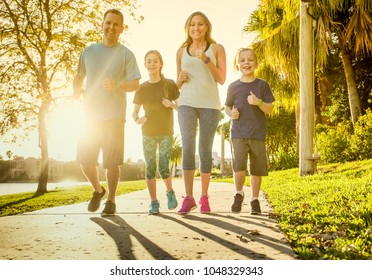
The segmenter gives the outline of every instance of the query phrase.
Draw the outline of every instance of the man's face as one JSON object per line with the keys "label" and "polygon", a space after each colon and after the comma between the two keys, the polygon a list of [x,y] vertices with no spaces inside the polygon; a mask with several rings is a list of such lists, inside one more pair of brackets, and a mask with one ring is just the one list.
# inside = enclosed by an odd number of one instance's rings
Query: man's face
{"label": "man's face", "polygon": [[105,41],[106,40],[110,43],[114,43],[118,42],[119,37],[122,32],[123,32],[124,28],[123,23],[120,16],[113,13],[108,13],[105,18],[102,24],[102,28]]}

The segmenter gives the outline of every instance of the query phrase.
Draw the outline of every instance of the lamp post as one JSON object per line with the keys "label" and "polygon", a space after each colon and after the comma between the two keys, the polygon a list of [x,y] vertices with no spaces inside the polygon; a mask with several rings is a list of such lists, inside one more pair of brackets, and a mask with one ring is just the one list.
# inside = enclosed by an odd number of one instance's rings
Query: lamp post
{"label": "lamp post", "polygon": [[221,175],[224,175],[225,171],[225,144],[224,125],[222,125],[221,128],[221,154],[220,171]]}
{"label": "lamp post", "polygon": [[301,176],[310,174],[314,174],[316,162],[313,158],[314,130],[315,97],[314,90],[314,49],[313,45],[314,41],[313,30],[313,19],[311,15],[312,9],[312,4],[313,0],[302,0],[300,6],[300,85],[300,137],[299,145],[300,161],[299,163]]}

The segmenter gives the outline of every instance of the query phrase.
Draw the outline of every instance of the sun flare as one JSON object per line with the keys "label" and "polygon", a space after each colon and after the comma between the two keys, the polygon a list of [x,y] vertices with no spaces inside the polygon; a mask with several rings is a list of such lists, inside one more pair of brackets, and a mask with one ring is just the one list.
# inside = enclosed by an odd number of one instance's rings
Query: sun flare
{"label": "sun flare", "polygon": [[61,103],[54,109],[48,122],[48,128],[49,146],[50,154],[56,155],[56,159],[61,160],[74,160],[75,158],[77,143],[83,127],[83,122],[82,105],[80,102],[71,100],[70,102],[65,102]]}

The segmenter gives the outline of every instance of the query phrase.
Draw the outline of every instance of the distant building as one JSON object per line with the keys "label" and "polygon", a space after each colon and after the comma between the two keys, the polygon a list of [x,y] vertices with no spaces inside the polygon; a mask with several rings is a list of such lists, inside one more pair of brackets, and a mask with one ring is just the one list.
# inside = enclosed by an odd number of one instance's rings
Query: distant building
{"label": "distant building", "polygon": [[[22,157],[18,157],[12,160],[9,160],[9,175],[10,173],[9,179],[16,181],[16,180],[21,181],[36,181],[39,176],[41,168],[41,160],[33,157],[26,158]],[[49,181],[57,181],[62,180],[64,175],[63,168],[63,162],[53,159],[49,159]]]}
{"label": "distant building", "polygon": [[[133,162],[129,161],[123,163],[123,165],[119,166],[120,170],[120,181],[135,180],[145,179],[145,162],[142,160],[138,160],[137,162]],[[105,181],[106,179],[106,170],[104,169],[102,164],[99,164],[98,168],[99,176],[99,180],[101,181]]]}
{"label": "distant building", "polygon": [[63,179],[64,177],[64,172],[63,165],[64,163],[60,161],[54,160],[56,159],[50,159],[49,162],[49,180],[52,181],[59,181]]}
{"label": "distant building", "polygon": [[[213,152],[212,155],[213,166],[219,166],[221,162],[221,158],[219,157],[217,152]],[[231,165],[232,163],[232,159],[230,158],[225,158],[224,161],[225,161],[225,165]]]}
{"label": "distant building", "polygon": [[33,157],[28,157],[30,158],[26,158],[25,163],[26,161],[26,172],[28,175],[30,180],[32,181],[36,181],[38,178],[40,170],[40,160]]}
{"label": "distant building", "polygon": [[26,163],[23,157],[18,157],[13,160],[10,160],[9,163],[9,168],[10,178],[11,180],[16,179],[27,179],[26,176]]}

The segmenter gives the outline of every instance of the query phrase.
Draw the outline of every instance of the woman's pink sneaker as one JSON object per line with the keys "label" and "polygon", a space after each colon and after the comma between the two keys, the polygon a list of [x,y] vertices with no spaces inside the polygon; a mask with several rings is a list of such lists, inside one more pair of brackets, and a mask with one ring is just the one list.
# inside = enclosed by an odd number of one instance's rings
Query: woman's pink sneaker
{"label": "woman's pink sneaker", "polygon": [[190,197],[191,196],[186,196],[183,201],[181,209],[178,212],[178,214],[184,215],[189,213],[189,212],[197,207],[196,202],[195,204],[195,199]]}
{"label": "woman's pink sneaker", "polygon": [[204,196],[206,195],[202,196],[201,197],[199,202],[201,206],[200,207],[200,212],[204,214],[210,213],[211,211],[209,204],[208,196]]}

